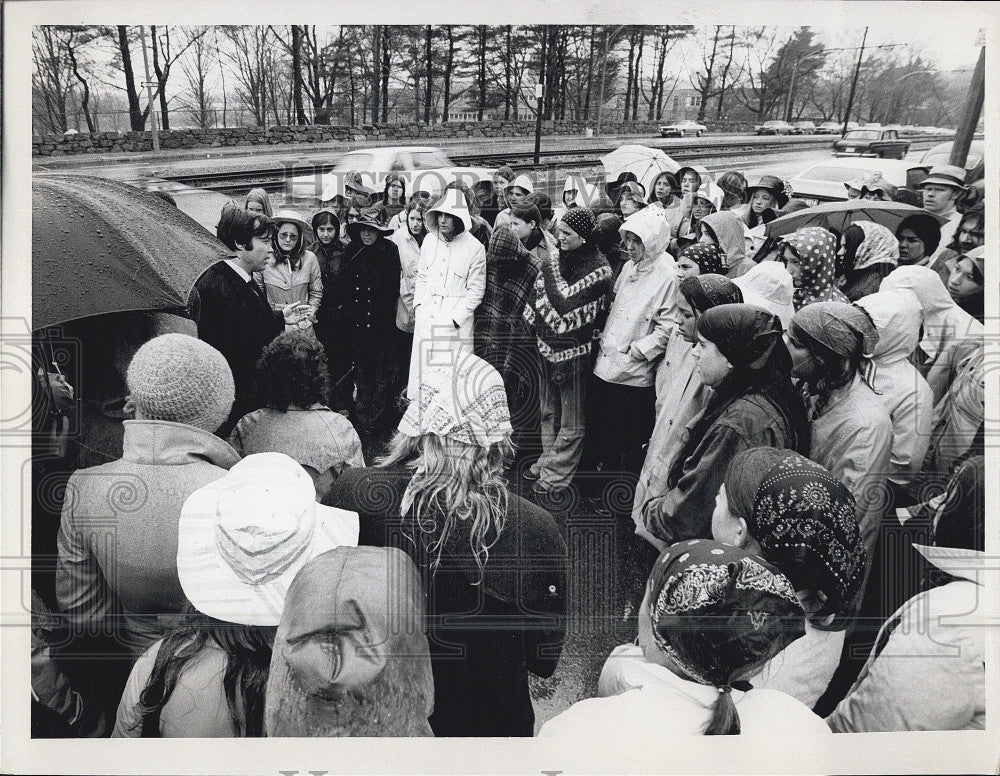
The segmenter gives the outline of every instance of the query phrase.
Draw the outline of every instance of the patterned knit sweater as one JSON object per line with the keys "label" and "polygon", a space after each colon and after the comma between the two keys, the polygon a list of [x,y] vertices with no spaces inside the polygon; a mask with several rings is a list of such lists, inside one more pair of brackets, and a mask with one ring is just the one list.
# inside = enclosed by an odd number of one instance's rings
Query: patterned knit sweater
{"label": "patterned knit sweater", "polygon": [[523,317],[535,330],[539,352],[556,372],[569,372],[580,367],[581,362],[588,365],[597,327],[598,316],[607,309],[613,278],[612,270],[606,259],[594,245],[588,242],[575,251],[554,253],[548,261],[544,261],[535,282],[531,301],[524,309]]}

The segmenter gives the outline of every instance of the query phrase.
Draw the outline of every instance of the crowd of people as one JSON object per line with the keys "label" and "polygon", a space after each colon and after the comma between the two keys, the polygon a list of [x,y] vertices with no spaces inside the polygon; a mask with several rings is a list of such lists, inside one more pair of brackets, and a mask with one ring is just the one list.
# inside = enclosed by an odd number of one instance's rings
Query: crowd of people
{"label": "crowd of people", "polygon": [[[614,533],[623,616],[637,636],[607,657],[595,693],[544,722],[538,735],[656,740],[666,731],[708,735],[983,729],[985,717],[984,632],[938,620],[973,609],[984,545],[984,210],[959,168],[935,166],[915,191],[897,190],[875,175],[844,184],[848,197],[920,204],[894,225],[858,219],[837,230],[810,224],[773,238],[765,226],[806,207],[776,175],[753,180],[692,165],[643,182],[628,173],[600,187],[570,174],[556,207],[530,176],[504,167],[473,188],[457,180],[440,189],[393,174],[378,193],[355,177],[332,181],[314,214],[276,207],[259,188],[222,209],[216,232],[229,253],[204,271],[192,292],[188,313],[197,331],[160,334],[137,346],[125,369],[124,439],[118,460],[72,473],[61,506],[52,590],[35,580],[32,660],[33,729],[36,735],[151,737],[310,736],[533,736],[536,728],[528,675],[553,676],[566,638],[570,572],[565,523],[584,511]],[[71,402],[72,388],[43,366],[35,383],[41,405]],[[68,430],[61,413],[40,411],[37,431],[55,457]],[[74,664],[66,644],[90,653]],[[101,666],[96,687],[80,678]]]}

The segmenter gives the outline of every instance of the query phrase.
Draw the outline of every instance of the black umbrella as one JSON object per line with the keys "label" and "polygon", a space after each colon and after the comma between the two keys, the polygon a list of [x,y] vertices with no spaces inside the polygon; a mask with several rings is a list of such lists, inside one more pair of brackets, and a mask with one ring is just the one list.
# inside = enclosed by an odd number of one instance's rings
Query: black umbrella
{"label": "black umbrella", "polygon": [[33,178],[32,205],[32,328],[38,329],[76,319],[112,312],[166,310],[177,311],[186,306],[192,285],[206,268],[229,252],[224,245],[190,217],[157,196],[120,182],[85,175],[38,175]]}
{"label": "black umbrella", "polygon": [[825,202],[812,207],[802,209],[780,217],[768,223],[765,227],[766,236],[775,238],[791,233],[802,227],[817,226],[834,230],[841,233],[855,221],[868,220],[882,225],[894,231],[906,217],[917,214],[924,214],[933,217],[942,225],[947,219],[914,206],[893,201],[851,199],[844,201]]}

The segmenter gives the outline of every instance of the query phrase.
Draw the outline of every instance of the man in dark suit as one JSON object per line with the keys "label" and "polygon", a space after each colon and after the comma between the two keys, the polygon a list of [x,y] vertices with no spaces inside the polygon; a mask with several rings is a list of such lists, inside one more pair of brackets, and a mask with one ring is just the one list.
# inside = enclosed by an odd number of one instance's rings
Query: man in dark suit
{"label": "man in dark suit", "polygon": [[287,325],[294,325],[302,314],[301,305],[297,303],[287,305],[280,314],[273,311],[266,299],[264,290],[252,273],[261,271],[272,258],[271,225],[266,217],[252,214],[228,204],[223,210],[217,228],[217,236],[235,255],[217,262],[205,270],[194,286],[189,303],[191,316],[197,322],[198,336],[221,352],[229,363],[235,383],[235,399],[231,413],[217,433],[225,438],[243,415],[262,406],[253,385],[254,366],[263,348]]}

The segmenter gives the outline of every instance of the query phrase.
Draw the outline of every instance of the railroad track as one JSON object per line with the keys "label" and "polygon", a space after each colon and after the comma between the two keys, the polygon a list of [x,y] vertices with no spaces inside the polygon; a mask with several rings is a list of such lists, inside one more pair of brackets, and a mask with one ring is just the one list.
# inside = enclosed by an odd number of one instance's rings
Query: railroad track
{"label": "railroad track", "polygon": [[[320,164],[302,161],[290,161],[280,166],[244,170],[165,176],[169,180],[189,187],[231,194],[249,188],[260,187],[270,192],[281,191],[289,177],[330,172],[334,168],[335,162]],[[644,144],[661,149],[678,162],[691,162],[711,159],[716,160],[760,155],[766,156],[825,146],[831,142],[828,136],[809,137],[758,142],[744,142],[710,141],[695,145],[680,145],[646,140]],[[496,167],[507,165],[516,170],[534,169],[533,151],[504,151],[495,153],[455,154],[449,158],[458,166],[475,166]],[[615,147],[590,147],[581,149],[541,151],[539,155],[540,167],[551,169],[575,168],[598,164],[600,157],[612,151]],[[911,150],[924,150],[949,138],[941,137],[924,137],[911,140]]]}

